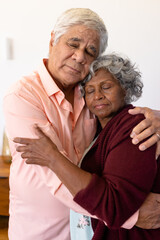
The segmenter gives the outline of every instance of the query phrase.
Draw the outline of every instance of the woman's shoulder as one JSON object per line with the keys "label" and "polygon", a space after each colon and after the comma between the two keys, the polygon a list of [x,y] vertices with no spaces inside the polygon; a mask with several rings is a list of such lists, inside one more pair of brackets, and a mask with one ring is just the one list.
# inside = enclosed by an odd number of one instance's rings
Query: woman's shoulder
{"label": "woman's shoulder", "polygon": [[131,132],[134,127],[144,119],[144,115],[142,114],[132,115],[128,113],[128,110],[135,107],[131,106],[133,105],[130,105],[126,106],[120,111],[118,113],[115,117],[111,119],[111,120],[106,126],[100,134],[104,140],[105,137],[108,143],[108,139],[113,140],[120,141],[125,138],[129,137]]}
{"label": "woman's shoulder", "polygon": [[142,114],[132,115],[128,113],[129,109],[133,109],[134,107],[134,106],[130,104],[130,105],[125,106],[122,110],[119,111],[115,117],[111,120],[111,124],[112,128],[117,129],[117,128],[119,129],[128,128],[132,128],[137,124],[144,119],[144,115]]}
{"label": "woman's shoulder", "polygon": [[131,115],[128,111],[130,110],[128,109],[133,109],[134,107],[134,106],[130,104],[131,105],[126,106],[118,115],[117,117],[117,121],[116,122],[120,124],[118,125],[129,126],[127,127],[132,126],[132,127],[136,124],[137,124],[145,118],[143,114]]}

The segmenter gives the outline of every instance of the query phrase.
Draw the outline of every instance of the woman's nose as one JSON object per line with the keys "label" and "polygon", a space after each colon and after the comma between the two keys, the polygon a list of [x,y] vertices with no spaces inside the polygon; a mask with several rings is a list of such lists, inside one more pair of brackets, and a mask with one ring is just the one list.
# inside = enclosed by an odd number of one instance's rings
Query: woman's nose
{"label": "woman's nose", "polygon": [[104,96],[101,90],[99,89],[100,90],[96,90],[94,96],[95,99],[98,100],[103,98]]}

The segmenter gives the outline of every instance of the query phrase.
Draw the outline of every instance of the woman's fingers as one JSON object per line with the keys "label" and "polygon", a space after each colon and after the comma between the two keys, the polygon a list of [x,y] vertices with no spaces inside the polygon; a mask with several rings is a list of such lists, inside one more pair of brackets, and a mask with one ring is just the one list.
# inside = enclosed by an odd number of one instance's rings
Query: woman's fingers
{"label": "woman's fingers", "polygon": [[31,158],[27,158],[25,162],[27,163],[25,164],[33,164],[42,166],[46,166],[45,162],[47,162],[42,160],[44,159],[33,157]]}
{"label": "woman's fingers", "polygon": [[25,145],[32,143],[30,144],[34,143],[34,140],[36,139],[27,138],[23,138],[17,137],[13,139],[13,142],[21,144],[27,144]]}
{"label": "woman's fingers", "polygon": [[19,152],[31,151],[30,150],[30,146],[28,145],[21,145],[23,146],[20,145],[16,147],[16,151]]}

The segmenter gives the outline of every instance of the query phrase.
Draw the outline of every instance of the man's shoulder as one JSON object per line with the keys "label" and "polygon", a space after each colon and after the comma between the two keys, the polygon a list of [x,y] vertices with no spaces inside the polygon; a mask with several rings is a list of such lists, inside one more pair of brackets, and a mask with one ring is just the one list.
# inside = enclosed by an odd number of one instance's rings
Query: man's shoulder
{"label": "man's shoulder", "polygon": [[13,94],[17,95],[30,94],[28,93],[32,94],[36,91],[42,88],[42,84],[41,83],[39,74],[35,71],[29,75],[23,76],[17,81],[12,84],[8,89],[5,95],[5,97]]}

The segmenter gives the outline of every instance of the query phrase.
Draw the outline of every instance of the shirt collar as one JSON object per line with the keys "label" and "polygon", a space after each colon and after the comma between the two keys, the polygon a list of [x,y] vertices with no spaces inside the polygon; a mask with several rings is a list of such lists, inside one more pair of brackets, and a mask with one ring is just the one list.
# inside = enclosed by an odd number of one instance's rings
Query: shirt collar
{"label": "shirt collar", "polygon": [[64,95],[63,93],[56,84],[54,80],[49,73],[46,67],[47,59],[43,59],[43,60],[38,69],[38,74],[40,75],[41,81],[47,94],[49,95],[47,96],[51,96],[56,93],[61,92],[63,96]]}

